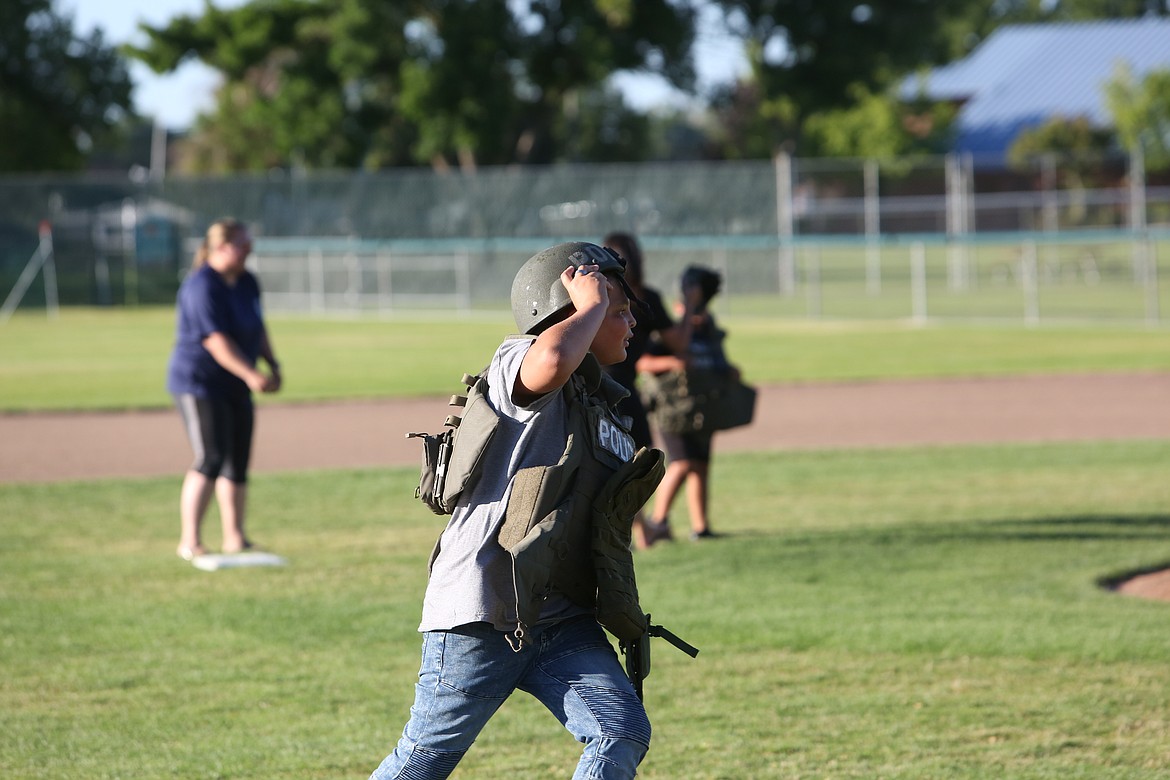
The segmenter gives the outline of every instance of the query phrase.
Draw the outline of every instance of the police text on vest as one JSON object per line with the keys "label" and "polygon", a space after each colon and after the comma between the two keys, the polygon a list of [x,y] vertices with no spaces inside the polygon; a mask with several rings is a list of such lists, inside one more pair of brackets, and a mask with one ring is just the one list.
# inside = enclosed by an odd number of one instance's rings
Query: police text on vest
{"label": "police text on vest", "polygon": [[600,418],[598,429],[598,439],[601,447],[612,453],[624,462],[628,462],[633,457],[635,450],[634,441],[632,437],[609,420]]}

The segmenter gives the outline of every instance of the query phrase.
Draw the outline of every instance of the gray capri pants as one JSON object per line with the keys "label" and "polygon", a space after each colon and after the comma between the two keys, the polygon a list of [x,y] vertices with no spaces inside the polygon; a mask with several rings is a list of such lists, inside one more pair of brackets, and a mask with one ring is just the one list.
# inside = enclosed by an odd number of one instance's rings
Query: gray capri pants
{"label": "gray capri pants", "polygon": [[254,406],[250,395],[208,398],[182,394],[175,397],[175,402],[182,418],[185,430],[195,455],[191,469],[213,479],[220,477],[242,484],[247,482],[248,470],[255,419]]}

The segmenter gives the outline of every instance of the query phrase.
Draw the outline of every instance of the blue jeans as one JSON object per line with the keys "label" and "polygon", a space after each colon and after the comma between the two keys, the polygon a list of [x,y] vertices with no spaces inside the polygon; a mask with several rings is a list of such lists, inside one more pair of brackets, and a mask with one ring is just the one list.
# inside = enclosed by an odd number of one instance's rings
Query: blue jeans
{"label": "blue jeans", "polygon": [[573,780],[633,778],[648,749],[651,731],[647,715],[604,632],[591,616],[530,628],[533,644],[515,653],[503,633],[482,622],[451,630],[424,633],[421,668],[410,718],[395,749],[372,774],[370,780],[438,780],[449,776],[490,718],[514,690],[520,689],[539,699],[585,747]]}

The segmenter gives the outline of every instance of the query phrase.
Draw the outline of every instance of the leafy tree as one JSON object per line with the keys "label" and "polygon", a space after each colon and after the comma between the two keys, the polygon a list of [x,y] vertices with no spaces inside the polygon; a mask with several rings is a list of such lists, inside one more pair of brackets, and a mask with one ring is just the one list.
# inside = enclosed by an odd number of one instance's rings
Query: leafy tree
{"label": "leafy tree", "polygon": [[1170,69],[1151,70],[1139,83],[1128,68],[1118,68],[1114,77],[1105,87],[1106,100],[1112,115],[1118,139],[1123,147],[1132,152],[1140,147],[1147,170],[1170,170]]}
{"label": "leafy tree", "polygon": [[[821,112],[839,111],[852,105],[857,95],[878,95],[902,75],[924,64],[944,62],[965,51],[965,32],[969,32],[976,16],[974,9],[986,0],[946,3],[929,0],[896,0],[880,4],[820,0],[816,3],[775,0],[717,0],[733,33],[743,38],[751,73],[749,84],[732,91],[733,101],[716,100],[717,110],[733,107],[739,116],[754,113],[747,146],[757,152],[785,148],[800,153],[805,119]],[[742,149],[744,140],[729,132],[728,140]],[[754,103],[754,112],[744,109]]]}
{"label": "leafy tree", "polygon": [[729,159],[753,159],[768,158],[781,149],[791,153],[795,151],[795,139],[799,134],[800,111],[795,102],[783,94],[769,98],[759,83],[751,78],[722,89],[712,96],[710,104],[713,118],[712,140],[718,157]]}
{"label": "leafy tree", "polygon": [[[1084,116],[1069,118],[1057,116],[1036,127],[1025,130],[1018,134],[1008,151],[1008,163],[1018,167],[1027,167],[1045,155],[1057,155],[1071,160],[1099,158],[1110,150],[1113,134],[1107,129],[1096,127]],[[1073,176],[1074,168],[1065,169]]]}
{"label": "leafy tree", "polygon": [[1012,143],[1007,156],[1009,165],[1018,170],[1036,170],[1044,157],[1059,158],[1060,164],[1051,168],[1060,177],[1053,184],[1071,193],[1066,221],[1072,224],[1081,224],[1088,214],[1087,193],[1089,188],[1104,185],[1108,175],[1100,164],[1101,159],[1111,150],[1113,134],[1110,130],[1094,126],[1087,117],[1054,117],[1041,125],[1021,132]]}
{"label": "leafy tree", "polygon": [[[208,4],[200,17],[179,16],[163,28],[143,27],[150,40],[146,46],[126,50],[158,72],[171,71],[190,58],[198,59],[223,74],[214,114],[201,116],[181,152],[180,170],[196,171],[258,170],[295,165],[314,167],[356,167],[370,157],[392,163],[405,162],[405,156],[387,158],[382,143],[396,135],[387,93],[397,91],[393,80],[405,55],[404,17],[397,4],[345,0],[335,6],[307,0],[262,0],[224,11]],[[361,46],[377,32],[378,46]]]}
{"label": "leafy tree", "polygon": [[404,118],[419,130],[411,152],[414,160],[431,162],[437,167],[446,167],[454,156],[465,167],[473,167],[477,161],[498,162],[510,160],[512,122],[518,111],[519,99],[513,87],[512,69],[521,43],[519,29],[505,3],[449,3],[411,21],[414,40],[411,56],[401,64],[402,81],[399,105]]}
{"label": "leafy tree", "polygon": [[[150,43],[129,52],[162,73],[194,56],[225,75],[214,113],[199,120],[187,147],[198,170],[260,169],[298,164],[310,167],[381,167],[414,163],[470,167],[483,163],[545,162],[583,155],[637,154],[638,123],[621,102],[603,98],[602,85],[615,69],[640,69],[660,73],[682,87],[694,79],[689,53],[693,37],[693,13],[688,6],[664,0],[530,0],[526,3],[465,0],[342,0],[329,4],[305,0],[257,0],[233,10],[208,7],[200,18],[182,16],[159,28],[144,27]],[[569,108],[589,102],[608,115],[575,120]],[[626,140],[614,147],[616,127]]]}
{"label": "leafy tree", "polygon": [[625,105],[623,96],[615,89],[601,88],[583,92],[580,98],[564,116],[559,132],[566,140],[564,154],[567,159],[600,162],[622,162],[642,159],[652,154],[652,123],[649,117],[631,110]]}
{"label": "leafy tree", "polygon": [[[560,123],[567,108],[571,112],[579,93],[600,87],[614,71],[631,70],[659,73],[674,85],[689,91],[694,85],[692,50],[696,12],[686,3],[663,0],[529,0],[527,12],[518,19],[525,32],[519,63],[521,75],[517,84],[526,99],[518,135],[517,158],[523,161],[546,162],[566,159],[567,133],[582,130]],[[624,103],[609,101],[610,108],[624,113]],[[620,117],[614,122],[621,124],[631,121]]]}
{"label": "leafy tree", "polygon": [[[1166,0],[896,0],[883,3],[831,0],[792,2],[788,0],[714,0],[723,11],[728,28],[744,41],[751,74],[745,81],[712,97],[711,105],[720,129],[718,141],[727,156],[765,157],[780,149],[802,154],[870,155],[877,151],[936,147],[945,134],[916,138],[885,94],[897,81],[920,67],[944,63],[964,55],[1001,24],[1132,17],[1170,13]],[[946,126],[946,115],[933,110],[915,115],[937,130]]]}
{"label": "leafy tree", "polygon": [[945,103],[921,106],[906,103],[890,92],[874,94],[858,84],[849,89],[853,102],[849,107],[824,111],[808,116],[804,126],[805,148],[811,155],[881,158],[892,158],[927,153],[943,153],[948,149],[955,112],[953,107]]}
{"label": "leafy tree", "polygon": [[82,167],[94,142],[111,133],[121,119],[131,114],[131,83],[123,60],[114,48],[106,46],[100,30],[83,39],[74,34],[72,17],[56,13],[51,0],[6,0],[0,4],[0,132],[0,171],[74,170]]}

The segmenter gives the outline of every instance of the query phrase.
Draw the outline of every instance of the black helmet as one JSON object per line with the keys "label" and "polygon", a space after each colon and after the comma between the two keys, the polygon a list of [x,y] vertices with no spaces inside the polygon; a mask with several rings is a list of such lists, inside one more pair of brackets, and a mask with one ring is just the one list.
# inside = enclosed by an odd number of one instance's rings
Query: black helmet
{"label": "black helmet", "polygon": [[570,242],[556,245],[540,252],[524,263],[515,276],[511,292],[511,302],[516,325],[525,334],[536,335],[558,320],[571,308],[572,302],[560,278],[564,270],[569,266],[597,265],[602,273],[610,275],[619,282],[632,302],[636,301],[624,280],[625,263],[614,251],[586,242]]}
{"label": "black helmet", "polygon": [[702,266],[692,265],[685,269],[680,279],[680,285],[684,293],[688,288],[697,287],[701,290],[703,307],[705,307],[721,288],[722,277],[718,272]]}

